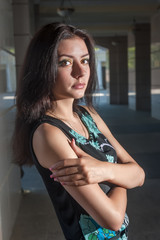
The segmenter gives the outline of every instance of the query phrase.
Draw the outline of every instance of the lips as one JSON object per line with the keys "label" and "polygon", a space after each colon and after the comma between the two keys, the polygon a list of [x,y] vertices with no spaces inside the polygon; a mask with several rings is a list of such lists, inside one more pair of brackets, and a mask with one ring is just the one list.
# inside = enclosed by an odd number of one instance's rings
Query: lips
{"label": "lips", "polygon": [[78,83],[72,86],[74,87],[71,88],[78,89],[82,89],[86,86],[85,85],[84,83]]}

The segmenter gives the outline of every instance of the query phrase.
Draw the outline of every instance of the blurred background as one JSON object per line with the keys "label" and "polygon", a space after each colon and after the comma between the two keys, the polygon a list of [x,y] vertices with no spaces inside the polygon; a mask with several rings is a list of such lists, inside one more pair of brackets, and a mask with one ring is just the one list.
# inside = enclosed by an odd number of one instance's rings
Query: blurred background
{"label": "blurred background", "polygon": [[20,169],[12,163],[11,137],[13,132],[16,106],[15,105],[15,97],[16,85],[27,46],[34,33],[42,26],[51,22],[63,22],[77,26],[88,31],[93,37],[95,41],[96,60],[98,76],[98,83],[97,90],[94,95],[97,109],[119,141],[145,170],[146,174],[146,182],[143,188],[129,191],[129,202],[128,211],[131,216],[130,240],[149,239],[158,240],[160,235],[160,212],[159,207],[160,195],[159,191],[160,183],[160,110],[160,0],[59,0],[0,0],[0,240],[24,240],[41,239],[46,240],[55,239],[59,240],[64,239],[43,184],[34,167]]}

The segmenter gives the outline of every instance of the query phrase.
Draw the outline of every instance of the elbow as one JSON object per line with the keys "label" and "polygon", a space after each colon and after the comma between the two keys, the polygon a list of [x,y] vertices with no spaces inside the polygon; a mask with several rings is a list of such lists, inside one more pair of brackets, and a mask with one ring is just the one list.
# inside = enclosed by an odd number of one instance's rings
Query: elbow
{"label": "elbow", "polygon": [[122,225],[123,224],[116,223],[108,229],[111,229],[109,230],[115,231],[119,231]]}
{"label": "elbow", "polygon": [[145,181],[145,173],[143,169],[141,167],[141,172],[139,176],[139,187],[143,186],[143,185]]}
{"label": "elbow", "polygon": [[145,181],[145,174],[144,170],[140,167],[140,168],[137,172],[136,176],[137,176],[135,180],[134,182],[134,180],[127,185],[126,188],[127,189],[132,189],[136,187],[140,187],[143,186],[143,185]]}
{"label": "elbow", "polygon": [[118,212],[116,215],[116,218],[114,222],[111,227],[111,230],[116,231],[118,231],[121,227],[124,221],[124,215],[122,215],[122,214]]}
{"label": "elbow", "polygon": [[115,213],[112,219],[113,220],[109,222],[111,223],[105,222],[107,221],[103,222],[102,226],[107,229],[109,229],[113,231],[118,231],[121,227],[123,223],[124,219],[124,214],[121,214],[120,212],[116,212],[118,213]]}

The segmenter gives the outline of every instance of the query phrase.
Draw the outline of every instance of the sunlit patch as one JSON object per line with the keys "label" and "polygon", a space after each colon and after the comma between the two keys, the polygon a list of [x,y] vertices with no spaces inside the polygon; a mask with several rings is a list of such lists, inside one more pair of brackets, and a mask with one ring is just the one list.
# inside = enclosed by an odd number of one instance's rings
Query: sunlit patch
{"label": "sunlit patch", "polygon": [[3,100],[13,100],[17,97],[14,96],[3,96]]}
{"label": "sunlit patch", "polygon": [[109,96],[109,93],[93,93],[92,96],[97,97]]}

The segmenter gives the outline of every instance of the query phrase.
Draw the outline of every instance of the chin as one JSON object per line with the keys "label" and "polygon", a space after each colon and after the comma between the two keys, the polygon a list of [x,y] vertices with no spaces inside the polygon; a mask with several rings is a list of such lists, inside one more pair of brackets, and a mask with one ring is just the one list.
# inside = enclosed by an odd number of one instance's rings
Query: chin
{"label": "chin", "polygon": [[76,94],[74,97],[74,99],[80,99],[84,97],[84,93],[82,94]]}
{"label": "chin", "polygon": [[85,94],[84,88],[83,91],[78,91],[74,94],[74,98],[77,99],[83,98]]}

